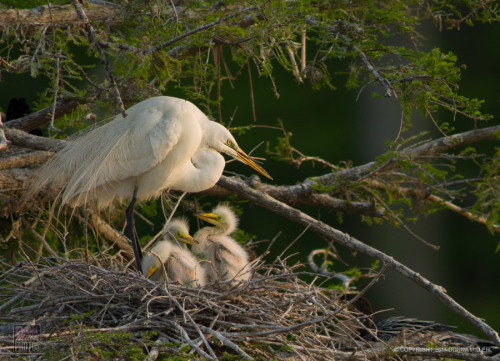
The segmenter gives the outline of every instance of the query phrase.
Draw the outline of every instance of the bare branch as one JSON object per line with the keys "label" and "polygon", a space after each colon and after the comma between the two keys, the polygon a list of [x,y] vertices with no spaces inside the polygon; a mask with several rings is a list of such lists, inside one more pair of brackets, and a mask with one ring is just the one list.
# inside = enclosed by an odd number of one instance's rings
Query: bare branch
{"label": "bare branch", "polygon": [[61,140],[53,139],[32,135],[25,132],[17,129],[5,128],[5,133],[7,137],[12,143],[14,145],[35,150],[56,151],[60,150],[66,143],[65,141]]}
{"label": "bare branch", "polygon": [[46,250],[54,257],[58,257],[57,253],[53,250],[43,236],[42,236],[32,228],[30,224],[25,220],[27,219],[22,218],[22,222],[24,227],[28,229],[41,243]]}
{"label": "bare branch", "polygon": [[0,157],[0,170],[16,168],[42,164],[53,156],[53,152],[39,151],[33,152],[27,152],[19,154],[15,154],[9,157]]}
{"label": "bare branch", "polygon": [[[71,5],[54,5],[42,5],[32,9],[0,9],[0,29],[4,29],[9,26],[14,27],[56,27],[79,26],[79,19]],[[119,5],[109,2],[98,2],[90,0],[89,2],[93,3],[91,7],[87,10],[87,16],[94,22],[100,23],[112,21],[116,23],[122,20],[116,15],[120,13],[117,10]]]}
{"label": "bare branch", "polygon": [[54,119],[70,113],[79,105],[89,103],[95,99],[94,96],[88,96],[84,99],[72,98],[60,100],[46,108],[20,118],[9,121],[6,125],[9,128],[14,128],[23,130],[28,132],[40,127],[51,121],[53,109],[55,109]]}

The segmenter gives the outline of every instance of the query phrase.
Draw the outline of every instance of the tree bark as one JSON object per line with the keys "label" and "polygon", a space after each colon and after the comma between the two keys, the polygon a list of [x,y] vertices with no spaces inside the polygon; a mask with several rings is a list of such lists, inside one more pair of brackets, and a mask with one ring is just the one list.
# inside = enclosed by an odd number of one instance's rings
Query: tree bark
{"label": "tree bark", "polygon": [[[0,9],[0,30],[4,30],[8,27],[57,27],[78,26],[81,22],[72,5],[42,5],[32,9]],[[122,20],[118,16],[118,5],[107,2],[103,2],[89,1],[93,2],[86,11],[89,17],[94,22],[118,22]]]}

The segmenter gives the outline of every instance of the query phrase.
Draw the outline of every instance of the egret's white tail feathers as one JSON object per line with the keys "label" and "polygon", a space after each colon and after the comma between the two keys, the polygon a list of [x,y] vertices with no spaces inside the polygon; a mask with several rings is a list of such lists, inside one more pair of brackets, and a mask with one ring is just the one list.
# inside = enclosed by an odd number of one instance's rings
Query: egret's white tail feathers
{"label": "egret's white tail feathers", "polygon": [[120,171],[120,164],[117,160],[117,154],[121,152],[123,132],[110,132],[109,123],[99,128],[99,131],[92,131],[70,142],[49,161],[41,167],[28,187],[27,196],[31,196],[42,191],[58,189],[61,193],[61,201],[63,205],[78,206],[99,199],[99,206],[104,206],[113,201],[113,192],[107,192],[98,186],[106,185],[107,181]]}

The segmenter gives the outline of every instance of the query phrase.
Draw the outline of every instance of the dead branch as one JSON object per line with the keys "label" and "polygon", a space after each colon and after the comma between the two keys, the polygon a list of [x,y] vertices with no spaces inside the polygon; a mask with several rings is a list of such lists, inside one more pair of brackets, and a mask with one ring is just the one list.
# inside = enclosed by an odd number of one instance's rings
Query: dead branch
{"label": "dead branch", "polygon": [[40,151],[17,153],[10,156],[4,157],[0,157],[0,170],[24,167],[43,164],[55,154],[52,152]]}
{"label": "dead branch", "polygon": [[57,151],[61,149],[66,143],[66,141],[41,137],[29,134],[24,131],[5,127],[5,133],[8,139],[16,146],[27,148],[35,150],[52,151]]}
{"label": "dead branch", "polygon": [[55,107],[54,118],[58,118],[72,112],[78,105],[85,104],[92,102],[96,98],[90,95],[83,99],[73,98],[64,99],[60,100],[46,108],[20,118],[9,121],[6,125],[9,128],[19,129],[28,132],[40,127],[51,121],[53,114],[52,114]]}
{"label": "dead branch", "polygon": [[[80,21],[72,6],[70,5],[42,5],[32,9],[0,9],[0,30],[4,30],[7,27],[13,27],[17,28],[22,27],[57,27],[78,26]],[[118,23],[122,20],[118,16],[118,5],[110,2],[98,2],[90,0],[91,6],[87,11],[87,15],[93,22],[98,23],[109,22]]]}

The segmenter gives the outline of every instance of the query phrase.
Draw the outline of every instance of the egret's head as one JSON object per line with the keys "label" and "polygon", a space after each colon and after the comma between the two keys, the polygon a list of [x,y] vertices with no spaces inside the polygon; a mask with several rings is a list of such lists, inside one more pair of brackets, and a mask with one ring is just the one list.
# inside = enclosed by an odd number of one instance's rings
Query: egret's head
{"label": "egret's head", "polygon": [[210,122],[214,124],[212,128],[213,134],[212,139],[213,143],[211,145],[218,151],[226,154],[240,161],[249,166],[256,171],[261,174],[270,179],[273,178],[249,156],[239,147],[236,141],[231,133],[224,127],[218,123],[214,122]]}
{"label": "egret's head", "polygon": [[164,230],[164,235],[168,238],[173,241],[178,241],[189,244],[195,244],[197,243],[192,237],[189,233],[189,226],[187,220],[183,218],[174,218],[166,226]]}
{"label": "egret's head", "polygon": [[224,234],[229,234],[233,232],[237,227],[238,223],[238,219],[236,215],[232,209],[228,205],[224,204],[220,204],[214,208],[212,212],[208,213],[204,213],[196,215],[199,218],[213,225],[218,229]]}

